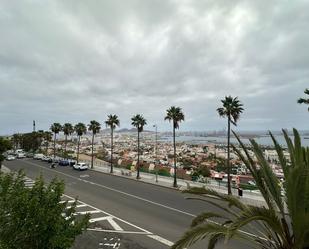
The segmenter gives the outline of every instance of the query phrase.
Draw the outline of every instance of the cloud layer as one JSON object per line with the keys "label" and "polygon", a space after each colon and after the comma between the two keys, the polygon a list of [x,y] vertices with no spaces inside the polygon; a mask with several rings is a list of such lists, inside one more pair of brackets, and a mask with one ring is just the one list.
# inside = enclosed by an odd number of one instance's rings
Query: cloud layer
{"label": "cloud layer", "polygon": [[103,123],[108,113],[116,113],[120,118],[122,127],[130,127],[130,119],[133,114],[142,113],[150,124],[157,123],[162,130],[169,129],[169,124],[163,121],[166,109],[172,105],[181,106],[185,112],[186,120],[180,127],[184,130],[207,130],[222,129],[227,121],[219,118],[216,112],[224,95],[238,96],[246,108],[239,123],[239,129],[275,129],[296,127],[300,129],[308,128],[308,113],[306,108],[296,104],[297,99],[309,85],[309,55],[308,51],[309,35],[306,31],[309,24],[309,2],[304,0],[288,1],[234,1],[224,0],[192,1],[184,0],[156,1],[138,0],[122,1],[118,0],[98,1],[25,0],[16,2],[5,0],[0,2],[0,82],[1,90],[0,113],[0,134],[4,134],[31,130],[32,120],[37,120],[38,129],[47,129],[52,122],[88,122],[94,118]]}

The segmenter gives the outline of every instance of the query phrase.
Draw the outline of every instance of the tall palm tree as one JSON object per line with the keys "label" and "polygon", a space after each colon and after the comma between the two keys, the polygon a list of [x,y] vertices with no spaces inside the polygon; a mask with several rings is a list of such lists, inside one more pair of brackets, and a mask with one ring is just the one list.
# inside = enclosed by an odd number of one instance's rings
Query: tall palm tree
{"label": "tall palm tree", "polygon": [[[192,221],[191,229],[185,233],[181,239],[173,245],[172,249],[178,249],[187,247],[201,239],[209,238],[208,248],[214,248],[219,241],[227,241],[231,239],[241,239],[249,242],[252,248],[271,249],[309,249],[309,190],[308,186],[309,180],[309,147],[303,147],[301,144],[301,139],[298,132],[294,128],[294,144],[288,136],[287,132],[283,130],[289,153],[289,161],[284,157],[284,150],[270,132],[284,175],[285,180],[283,185],[274,173],[270,164],[265,157],[262,148],[252,139],[250,140],[255,157],[257,161],[251,156],[246,147],[241,141],[235,133],[235,136],[240,143],[240,148],[233,147],[234,151],[247,167],[251,173],[261,194],[265,201],[265,206],[253,206],[242,203],[237,197],[224,195],[212,190],[204,188],[192,188],[185,192],[201,195],[207,194],[220,200],[221,202],[215,202],[210,198],[203,198],[203,200],[220,210],[220,214],[211,212],[206,212],[199,215]],[[249,227],[253,236],[240,230]],[[193,199],[201,199],[200,197],[193,197]],[[281,192],[285,193],[283,198]],[[211,220],[216,218],[216,222]]]}
{"label": "tall palm tree", "polygon": [[62,130],[65,136],[65,146],[64,153],[66,156],[67,144],[67,136],[71,135],[74,131],[74,129],[71,123],[65,123],[62,128]]}
{"label": "tall palm tree", "polygon": [[[297,102],[300,104],[304,104],[309,105],[309,98],[305,99],[306,98],[299,98]],[[309,88],[308,88],[306,89],[305,89],[304,93],[309,96]],[[309,108],[308,106],[308,110],[309,112]]]}
{"label": "tall palm tree", "polygon": [[173,138],[174,156],[174,181],[173,185],[176,189],[177,185],[177,176],[176,157],[176,147],[175,134],[175,130],[178,129],[179,129],[179,123],[185,119],[184,113],[183,113],[181,108],[173,106],[168,109],[167,108],[165,120],[168,120],[170,123],[172,120],[173,124]]}
{"label": "tall palm tree", "polygon": [[147,125],[147,121],[146,120],[142,115],[138,114],[136,114],[136,115],[132,117],[132,125],[137,128],[137,136],[138,134],[137,140],[138,144],[137,145],[137,157],[138,155],[137,164],[137,179],[140,179],[140,162],[139,158],[140,154],[140,132],[142,132],[145,125]]}
{"label": "tall palm tree", "polygon": [[110,128],[111,130],[111,154],[110,169],[110,173],[113,173],[113,133],[115,128],[120,125],[120,122],[117,115],[114,115],[110,114],[109,116],[108,114],[108,118],[105,122],[106,126]]}
{"label": "tall palm tree", "polygon": [[54,134],[54,144],[53,148],[54,148],[53,156],[55,159],[56,151],[56,136],[62,129],[62,127],[60,123],[53,123],[50,128],[50,129]]}
{"label": "tall palm tree", "polygon": [[221,118],[222,117],[227,117],[228,124],[227,145],[227,158],[228,188],[228,194],[230,195],[232,194],[231,190],[230,171],[231,173],[230,164],[230,127],[231,123],[236,126],[240,116],[244,109],[241,107],[243,106],[240,102],[237,97],[234,98],[230,96],[226,96],[225,99],[221,100],[223,107],[218,108],[217,111]]}
{"label": "tall palm tree", "polygon": [[78,141],[77,156],[77,164],[79,161],[79,154],[80,140],[81,136],[87,132],[87,130],[86,125],[82,123],[79,123],[75,125],[74,128],[74,129],[78,136]]}
{"label": "tall palm tree", "polygon": [[93,168],[94,154],[93,155],[94,140],[94,136],[100,131],[101,127],[100,123],[94,120],[93,120],[89,122],[91,123],[89,124],[88,125],[88,130],[91,131],[92,131],[92,151],[91,164],[91,168]]}
{"label": "tall palm tree", "polygon": [[46,149],[46,155],[48,155],[48,147],[49,143],[52,139],[52,132],[48,131],[44,131],[43,137],[44,137]]}

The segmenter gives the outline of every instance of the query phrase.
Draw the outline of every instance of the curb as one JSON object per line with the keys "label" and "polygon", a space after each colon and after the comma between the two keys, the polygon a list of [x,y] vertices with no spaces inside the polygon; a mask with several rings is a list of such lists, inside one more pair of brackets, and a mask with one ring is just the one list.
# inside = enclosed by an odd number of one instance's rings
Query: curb
{"label": "curb", "polygon": [[121,178],[123,178],[133,181],[142,183],[150,185],[152,185],[168,189],[176,191],[183,191],[179,189],[181,188],[180,187],[176,188],[172,187],[172,186],[170,187],[154,183],[148,182],[146,182],[142,180],[138,180],[135,178],[130,178],[125,176],[113,174],[109,173],[94,169],[89,168],[89,170],[101,173],[107,175],[113,176]]}

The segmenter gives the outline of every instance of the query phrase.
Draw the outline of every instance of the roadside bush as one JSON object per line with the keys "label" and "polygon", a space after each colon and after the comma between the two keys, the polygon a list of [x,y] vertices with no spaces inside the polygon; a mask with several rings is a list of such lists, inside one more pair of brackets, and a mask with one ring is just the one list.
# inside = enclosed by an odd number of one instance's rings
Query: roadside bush
{"label": "roadside bush", "polygon": [[158,175],[165,176],[169,176],[167,177],[171,176],[170,171],[169,173],[168,169],[164,168],[160,168],[158,171]]}
{"label": "roadside bush", "polygon": [[19,171],[18,175],[0,173],[0,249],[66,249],[71,248],[77,235],[81,234],[87,227],[89,219],[89,215],[82,216],[78,217],[74,215],[77,202],[71,203],[68,209],[68,202],[60,203],[62,195],[64,192],[64,182],[55,179],[46,187],[41,176],[37,179],[34,186],[30,189],[25,187],[24,178],[24,174]]}

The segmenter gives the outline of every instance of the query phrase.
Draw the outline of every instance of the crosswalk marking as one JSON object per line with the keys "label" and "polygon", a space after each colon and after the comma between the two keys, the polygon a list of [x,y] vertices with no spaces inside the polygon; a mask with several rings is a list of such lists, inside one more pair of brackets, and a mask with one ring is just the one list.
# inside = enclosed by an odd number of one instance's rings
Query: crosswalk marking
{"label": "crosswalk marking", "polygon": [[[102,214],[103,216],[91,218],[88,223],[91,223],[103,221],[107,221],[113,229],[91,228],[86,229],[90,231],[105,232],[113,233],[136,234],[142,234],[148,236],[148,237],[158,241],[163,244],[170,246],[174,243],[150,232],[146,230],[124,220],[120,218],[114,216],[102,210],[96,208],[90,205],[78,200],[77,201],[73,198],[67,195],[63,194],[63,199],[58,203],[64,203],[71,204],[76,202],[75,209],[82,208],[92,209],[90,210],[77,211],[72,215],[83,215],[87,214],[87,213],[91,215]],[[35,181],[25,176],[24,183],[26,188],[31,188],[35,185]],[[125,231],[117,222],[123,223],[133,228],[132,231]],[[67,205],[66,207],[67,209],[72,207],[72,205]],[[65,219],[71,218],[66,216]],[[63,214],[65,216],[67,215],[64,212]],[[135,228],[139,231],[134,231]],[[115,244],[110,244],[113,245]]]}
{"label": "crosswalk marking", "polygon": [[84,211],[74,213],[77,215],[79,214],[81,215],[88,214],[92,214],[99,213],[102,211],[96,210],[92,210],[88,211]]}

